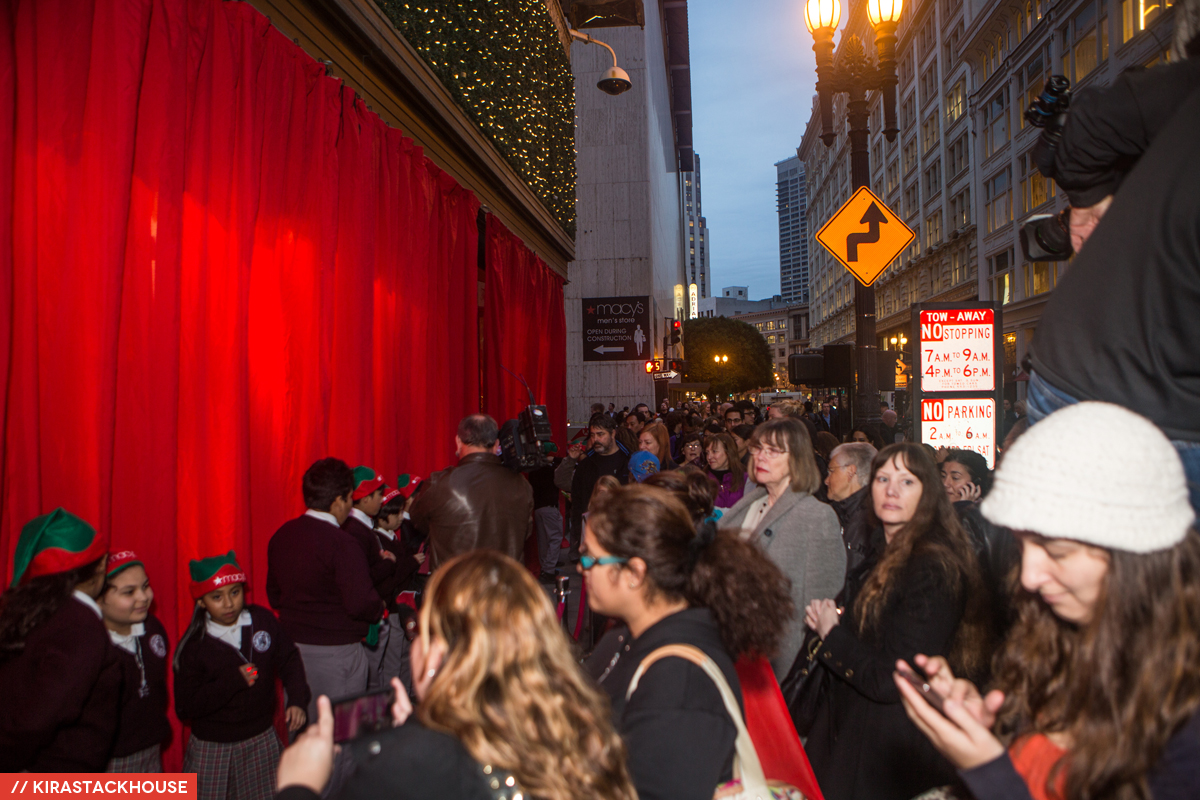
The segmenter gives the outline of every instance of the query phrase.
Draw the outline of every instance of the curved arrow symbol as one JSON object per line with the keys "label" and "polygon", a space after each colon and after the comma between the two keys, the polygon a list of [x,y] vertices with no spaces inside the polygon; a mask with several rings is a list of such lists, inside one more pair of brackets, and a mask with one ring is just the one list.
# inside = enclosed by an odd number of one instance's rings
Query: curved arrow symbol
{"label": "curved arrow symbol", "polygon": [[852,262],[858,261],[858,245],[861,244],[878,242],[880,238],[880,224],[887,224],[887,218],[874,202],[871,203],[859,223],[869,224],[868,232],[852,233],[847,236],[847,261]]}

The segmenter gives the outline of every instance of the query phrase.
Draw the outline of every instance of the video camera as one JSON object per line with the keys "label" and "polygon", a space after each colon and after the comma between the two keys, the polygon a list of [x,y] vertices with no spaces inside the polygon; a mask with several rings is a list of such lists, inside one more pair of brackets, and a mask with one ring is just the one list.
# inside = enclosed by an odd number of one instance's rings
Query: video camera
{"label": "video camera", "polygon": [[[1069,109],[1071,92],[1068,78],[1056,75],[1049,78],[1039,96],[1030,105],[1023,116],[1031,125],[1043,130],[1033,150],[1033,159],[1042,175],[1054,180],[1053,165]],[[1074,253],[1069,232],[1069,207],[1058,214],[1033,215],[1020,229],[1021,246],[1026,261],[1060,261],[1069,259]]]}
{"label": "video camera", "polygon": [[505,467],[518,472],[530,472],[551,464],[548,455],[558,449],[553,441],[553,433],[546,406],[537,404],[533,392],[523,377],[516,375],[502,365],[503,369],[522,383],[529,395],[530,404],[519,413],[517,418],[505,421],[499,428],[499,442],[501,449],[501,460]]}

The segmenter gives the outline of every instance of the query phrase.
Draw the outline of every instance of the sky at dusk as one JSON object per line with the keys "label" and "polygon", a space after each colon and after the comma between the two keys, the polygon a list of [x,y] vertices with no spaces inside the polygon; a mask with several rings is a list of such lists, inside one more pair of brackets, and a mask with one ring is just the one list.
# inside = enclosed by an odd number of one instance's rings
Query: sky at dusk
{"label": "sky at dusk", "polygon": [[803,21],[803,4],[798,0],[688,0],[694,148],[702,160],[702,208],[710,233],[711,294],[716,295],[722,286],[749,285],[751,299],[765,299],[779,292],[779,258],[774,163],[795,155],[810,114],[816,78],[812,41]]}

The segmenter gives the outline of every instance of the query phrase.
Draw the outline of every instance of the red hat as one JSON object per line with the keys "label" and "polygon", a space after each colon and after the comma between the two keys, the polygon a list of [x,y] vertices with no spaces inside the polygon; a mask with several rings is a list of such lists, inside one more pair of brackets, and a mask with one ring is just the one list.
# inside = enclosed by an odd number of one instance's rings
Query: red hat
{"label": "red hat", "polygon": [[140,560],[134,551],[130,550],[124,550],[109,554],[106,567],[106,577],[110,579],[125,568],[137,565],[144,567],[144,563]]}
{"label": "red hat", "polygon": [[385,487],[385,492],[383,496],[382,502],[383,506],[395,498],[403,496],[400,490],[395,488]]}
{"label": "red hat", "polygon": [[406,473],[399,476],[397,483],[398,488],[400,492],[406,499],[412,496],[419,487],[423,481],[422,477]]}
{"label": "red hat", "polygon": [[231,550],[227,554],[188,562],[191,580],[190,590],[193,598],[198,599],[204,595],[228,584],[247,582],[247,577],[237,562],[235,552]]}
{"label": "red hat", "polygon": [[107,538],[98,534],[90,524],[60,507],[49,514],[38,516],[24,526],[17,543],[13,559],[14,568],[12,586],[17,586],[24,582],[38,577],[65,572],[87,565],[105,556],[107,549]]}
{"label": "red hat", "polygon": [[384,485],[384,479],[368,466],[358,466],[353,471],[355,486],[352,499],[358,501],[370,495]]}

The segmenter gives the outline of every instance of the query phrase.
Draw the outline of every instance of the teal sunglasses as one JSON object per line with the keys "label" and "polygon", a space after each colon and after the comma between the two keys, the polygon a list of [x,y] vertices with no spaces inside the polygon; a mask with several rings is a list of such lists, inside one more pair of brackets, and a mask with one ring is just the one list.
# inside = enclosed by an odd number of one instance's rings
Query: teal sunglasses
{"label": "teal sunglasses", "polygon": [[615,556],[605,556],[597,558],[583,554],[580,558],[580,564],[583,570],[589,570],[598,565],[618,564],[627,563],[629,559],[627,558]]}

